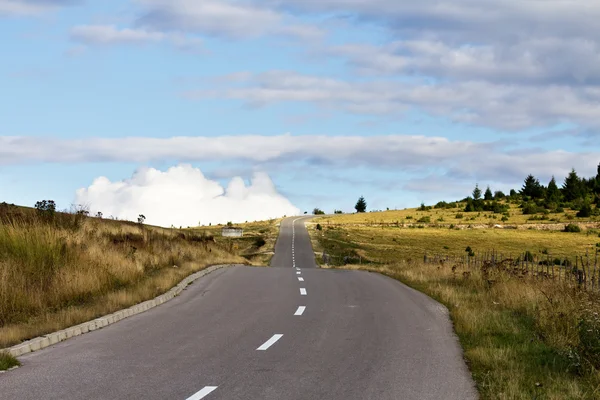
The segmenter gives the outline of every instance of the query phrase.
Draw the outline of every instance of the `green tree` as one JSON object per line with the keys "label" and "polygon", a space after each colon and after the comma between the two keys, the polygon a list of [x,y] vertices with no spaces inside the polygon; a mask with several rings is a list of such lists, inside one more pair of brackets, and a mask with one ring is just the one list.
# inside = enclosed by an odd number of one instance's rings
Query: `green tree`
{"label": "green tree", "polygon": [[35,203],[35,207],[37,211],[40,216],[46,219],[53,219],[55,215],[56,211],[56,205],[54,201],[52,200],[43,200]]}
{"label": "green tree", "polygon": [[481,198],[482,193],[479,187],[478,188],[478,184],[477,183],[472,193],[474,201],[475,200],[480,200]]}
{"label": "green tree", "polygon": [[572,201],[583,197],[582,184],[581,178],[576,173],[575,169],[572,169],[568,176],[566,177],[562,188],[562,192],[564,197],[566,201]]}
{"label": "green tree", "polygon": [[484,194],[484,200],[489,201],[491,201],[493,199],[493,195],[491,190],[489,186],[488,185]]}
{"label": "green tree", "polygon": [[367,203],[363,196],[361,196],[358,200],[355,206],[355,208],[358,213],[362,213],[366,212],[367,204]]}
{"label": "green tree", "polygon": [[507,196],[501,191],[496,191],[494,194],[494,198],[497,200],[503,199]]}
{"label": "green tree", "polygon": [[554,176],[553,175],[548,185],[546,193],[546,200],[556,202],[560,200],[561,195],[560,190],[558,187]]}
{"label": "green tree", "polygon": [[597,174],[595,178],[595,187],[594,192],[598,195],[600,195],[600,163],[597,168]]}
{"label": "green tree", "polygon": [[524,184],[520,192],[522,195],[527,196],[534,198],[540,198],[544,197],[544,187],[540,184],[539,180],[530,174],[527,177],[524,182]]}

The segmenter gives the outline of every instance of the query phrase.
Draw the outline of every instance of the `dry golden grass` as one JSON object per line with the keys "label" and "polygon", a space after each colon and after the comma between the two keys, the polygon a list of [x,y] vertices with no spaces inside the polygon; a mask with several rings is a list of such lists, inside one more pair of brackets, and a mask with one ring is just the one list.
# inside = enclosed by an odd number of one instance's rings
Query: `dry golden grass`
{"label": "dry golden grass", "polygon": [[[547,248],[553,252],[553,256],[567,256],[583,252],[600,241],[597,235],[523,230],[457,230],[428,228],[421,229],[357,226],[346,216],[329,218],[332,229],[322,220],[315,220],[323,225],[323,230],[309,229],[315,251],[352,256],[361,255],[363,264],[335,267],[367,270],[386,274],[428,294],[447,306],[464,350],[466,359],[483,399],[600,399],[600,299],[598,294],[579,290],[574,284],[530,278],[518,278],[507,272],[492,268],[487,274],[464,264],[423,264],[422,259],[424,251],[432,253],[464,254],[464,248],[468,245],[477,250],[495,249],[509,254],[529,250],[535,253]],[[341,263],[341,257],[334,262]]]}
{"label": "dry golden grass", "polygon": [[[425,254],[457,257],[464,256],[466,247],[470,247],[477,253],[493,250],[507,256],[518,256],[527,250],[545,259],[547,253],[551,258],[574,259],[575,255],[585,256],[586,251],[593,256],[600,240],[596,231],[588,231],[580,233],[567,233],[559,231],[531,230],[479,229],[454,230],[456,229],[425,227],[423,229],[413,228],[378,227],[345,225],[337,222],[334,226],[323,223],[322,240],[330,242],[328,246],[333,255],[352,255],[352,252],[377,262],[393,262],[399,259],[422,259]],[[356,250],[345,245],[346,235],[350,235],[353,244],[359,246]]]}
{"label": "dry golden grass", "polygon": [[[491,212],[464,212],[465,203],[457,203],[460,207],[449,209],[432,209],[428,211],[420,211],[416,208],[364,213],[343,214],[322,218],[318,221],[324,224],[331,223],[347,225],[353,224],[360,225],[396,224],[405,225],[413,224],[417,225],[422,224],[418,222],[422,217],[430,217],[430,224],[437,224],[447,226],[451,224],[458,226],[486,226],[498,224],[503,225],[531,225],[531,226],[563,223],[571,223],[600,222],[600,217],[593,217],[584,219],[575,217],[577,211],[567,209],[562,213],[552,214],[547,215],[548,220],[530,220],[534,215],[523,215],[518,204],[510,203],[510,209],[507,221],[502,221],[503,214],[495,214]],[[457,218],[457,215],[462,215],[462,218]]]}
{"label": "dry golden grass", "polygon": [[0,349],[23,340],[80,323],[154,297],[165,292],[186,276],[213,264],[234,263],[245,263],[244,259],[229,252],[222,244],[216,243],[210,238],[175,230],[142,226],[136,224],[85,218],[77,224],[64,226],[36,219],[5,221],[0,224]]}
{"label": "dry golden grass", "polygon": [[[242,238],[226,238],[221,236],[221,231],[223,225],[197,227],[186,230],[197,234],[212,235],[216,241],[233,254],[243,257],[252,265],[257,266],[268,266],[274,253],[274,248],[279,231],[279,225],[283,218],[260,221],[247,223],[235,224],[235,226],[243,228],[244,232]],[[264,245],[260,240],[264,240]]]}

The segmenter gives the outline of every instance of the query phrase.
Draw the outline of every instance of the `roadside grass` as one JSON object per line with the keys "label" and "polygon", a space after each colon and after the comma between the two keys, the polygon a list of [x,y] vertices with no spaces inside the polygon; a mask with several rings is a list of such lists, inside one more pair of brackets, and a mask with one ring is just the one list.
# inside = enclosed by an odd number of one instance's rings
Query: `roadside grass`
{"label": "roadside grass", "polygon": [[567,256],[590,245],[595,239],[585,234],[556,233],[540,231],[478,231],[474,230],[373,228],[350,226],[346,228],[338,225],[333,229],[309,229],[316,253],[326,250],[329,254],[361,255],[362,264],[342,265],[341,258],[336,259],[334,268],[358,269],[382,273],[405,283],[429,295],[448,307],[457,334],[464,350],[464,354],[482,399],[600,399],[600,305],[598,293],[587,292],[548,280],[520,279],[501,271],[492,271],[485,278],[481,272],[462,264],[450,265],[422,264],[423,252],[432,246],[440,250],[447,246],[450,252],[464,253],[464,246],[468,244],[478,249],[494,249],[508,253],[529,250],[534,251],[534,245],[555,250],[556,254]]}
{"label": "roadside grass", "polygon": [[187,275],[215,264],[246,263],[245,259],[229,252],[225,246],[206,235],[196,235],[185,231],[146,226],[128,222],[104,220],[73,215],[61,214],[59,218],[49,220],[34,216],[9,218],[4,214],[0,220],[0,348],[92,319],[152,298],[167,291]]}
{"label": "roadside grass", "polygon": [[[509,204],[510,208],[507,214],[506,220],[502,220],[505,214],[488,211],[476,212],[464,212],[465,203],[457,203],[457,207],[449,209],[443,208],[433,208],[427,211],[421,211],[417,208],[364,213],[343,214],[320,218],[321,225],[332,223],[347,225],[351,224],[364,225],[392,224],[405,225],[412,224],[416,225],[423,224],[441,225],[446,226],[453,225],[457,226],[480,225],[532,225],[530,226],[563,223],[571,223],[600,222],[600,217],[576,218],[577,211],[565,208],[564,212],[544,214],[524,215],[518,203],[509,203],[505,201],[501,204]],[[429,217],[430,222],[418,222],[423,219]]]}
{"label": "roadside grass", "polygon": [[279,233],[279,228],[282,218],[270,220],[235,224],[235,226],[243,228],[243,237],[239,238],[232,238],[222,237],[221,230],[225,225],[204,226],[192,228],[186,230],[197,234],[201,234],[213,236],[216,242],[221,245],[233,254],[245,258],[252,266],[268,266],[272,257],[273,257],[275,244]]}
{"label": "roadside grass", "polygon": [[4,371],[14,367],[22,365],[20,363],[15,357],[10,354],[6,352],[0,352],[0,371]]}

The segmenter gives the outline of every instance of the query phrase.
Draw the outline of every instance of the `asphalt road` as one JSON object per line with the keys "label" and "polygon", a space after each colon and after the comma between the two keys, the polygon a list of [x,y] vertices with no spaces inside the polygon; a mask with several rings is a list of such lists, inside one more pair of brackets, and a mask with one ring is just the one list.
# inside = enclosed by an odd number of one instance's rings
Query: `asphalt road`
{"label": "asphalt road", "polygon": [[355,271],[323,270],[316,268],[313,253],[302,219],[290,218],[283,222],[271,268],[232,267],[216,271],[194,283],[179,296],[168,303],[100,330],[68,340],[44,350],[21,357],[23,367],[0,375],[0,400],[50,399],[141,399],[314,400],[469,399],[477,397],[444,308],[424,295],[381,275]]}

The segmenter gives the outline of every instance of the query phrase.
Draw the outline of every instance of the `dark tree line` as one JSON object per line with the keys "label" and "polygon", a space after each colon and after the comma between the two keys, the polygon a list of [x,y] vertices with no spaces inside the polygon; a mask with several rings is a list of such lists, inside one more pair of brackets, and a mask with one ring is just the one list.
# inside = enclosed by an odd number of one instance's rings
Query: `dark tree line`
{"label": "dark tree line", "polygon": [[[545,187],[533,174],[527,176],[522,187],[519,191],[511,190],[508,196],[498,190],[493,195],[489,185],[485,191],[482,199],[482,192],[477,184],[470,197],[464,199],[467,203],[464,211],[484,211],[505,212],[509,209],[507,204],[499,203],[499,200],[507,198],[512,201],[520,201],[524,214],[532,214],[552,211],[557,212],[562,212],[564,208],[570,208],[579,211],[577,216],[586,217],[600,213],[600,165],[599,163],[596,176],[588,178],[580,177],[574,169],[567,175],[560,188],[553,176]],[[595,203],[596,207],[592,207]]]}

